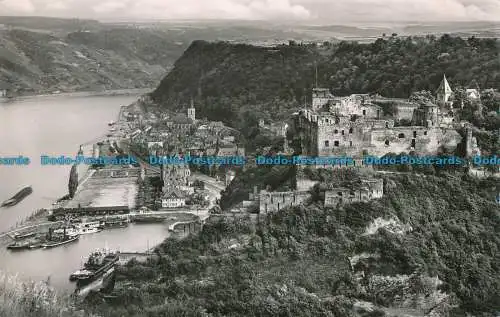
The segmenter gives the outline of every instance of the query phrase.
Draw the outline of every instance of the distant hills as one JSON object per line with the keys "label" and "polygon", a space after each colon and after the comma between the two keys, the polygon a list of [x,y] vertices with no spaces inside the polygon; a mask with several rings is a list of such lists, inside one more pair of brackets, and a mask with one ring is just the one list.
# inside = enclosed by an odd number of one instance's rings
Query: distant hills
{"label": "distant hills", "polygon": [[80,30],[83,29],[97,29],[102,24],[96,20],[68,19],[47,17],[28,17],[6,16],[0,16],[0,24],[11,27],[18,28],[23,28],[37,30],[63,30],[67,32]]}
{"label": "distant hills", "polygon": [[134,23],[124,22],[104,23],[93,20],[63,19],[40,17],[0,17],[0,85],[9,87],[18,95],[35,94],[39,93],[83,91],[154,87],[166,75],[176,61],[193,40],[202,39],[213,41],[249,42],[264,45],[271,45],[294,39],[305,38],[296,33],[243,25],[215,25],[206,27],[189,23],[175,24],[153,23]]}
{"label": "distant hills", "polygon": [[15,28],[0,30],[0,82],[6,82],[15,90],[14,94],[47,93],[57,91],[63,92],[152,87],[156,85],[159,79],[165,75],[174,62],[187,46],[187,43],[177,43],[166,36],[165,32],[150,30],[138,30],[125,28],[93,31],[77,31],[64,34],[49,33]]}
{"label": "distant hills", "polygon": [[[498,64],[491,52],[481,57],[473,56],[473,51],[466,41],[449,43],[437,42],[413,44],[404,40],[406,35],[451,32],[466,38],[473,35],[479,38],[499,35],[499,24],[490,22],[381,25],[302,25],[281,23],[241,21],[109,22],[90,20],[37,17],[0,17],[0,85],[10,87],[17,94],[27,94],[115,89],[140,88],[156,86],[171,69],[178,58],[177,67],[163,82],[160,88],[154,95],[163,102],[167,99],[181,101],[194,95],[201,89],[206,100],[221,101],[221,97],[240,98],[241,102],[253,104],[276,99],[287,102],[286,108],[292,108],[303,101],[305,88],[310,90],[314,75],[314,63],[318,63],[321,82],[343,93],[369,91],[405,97],[415,88],[432,89],[444,71],[461,82],[476,76],[484,79],[482,83],[488,87],[499,81],[493,66]],[[201,45],[198,41],[186,51],[192,42],[198,40],[213,42],[221,41],[262,46],[258,48],[243,46],[230,47],[218,44]],[[278,46],[290,40],[299,43],[318,43],[329,42],[328,46]],[[340,40],[354,40],[369,44],[365,46],[345,43],[338,47]],[[437,52],[451,54],[448,58],[438,60]],[[489,75],[479,74],[478,70],[492,69]],[[385,41],[370,45],[385,34]],[[409,59],[400,54],[410,46],[412,50],[406,52]],[[196,68],[199,62],[203,64],[203,74]],[[202,54],[196,50],[201,47],[208,52]],[[416,52],[425,53],[424,60]],[[412,77],[416,82],[408,82]]]}

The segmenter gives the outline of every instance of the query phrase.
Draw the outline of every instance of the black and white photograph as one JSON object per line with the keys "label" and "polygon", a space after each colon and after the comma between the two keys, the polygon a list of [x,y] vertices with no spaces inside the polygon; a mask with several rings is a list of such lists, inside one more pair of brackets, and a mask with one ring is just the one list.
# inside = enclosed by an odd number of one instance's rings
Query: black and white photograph
{"label": "black and white photograph", "polygon": [[500,0],[0,0],[0,317],[500,317]]}

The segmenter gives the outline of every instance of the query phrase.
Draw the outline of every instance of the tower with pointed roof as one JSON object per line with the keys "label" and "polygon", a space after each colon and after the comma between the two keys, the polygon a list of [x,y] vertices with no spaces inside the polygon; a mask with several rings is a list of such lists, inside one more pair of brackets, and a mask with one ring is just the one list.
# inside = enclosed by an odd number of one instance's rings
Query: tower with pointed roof
{"label": "tower with pointed roof", "polygon": [[194,123],[196,120],[196,111],[194,106],[194,102],[193,99],[191,99],[191,103],[189,108],[188,109],[188,118],[190,118]]}
{"label": "tower with pointed roof", "polygon": [[437,102],[442,105],[449,105],[451,102],[451,98],[453,94],[453,91],[450,86],[447,80],[446,75],[443,75],[443,78],[438,89],[436,93],[437,95]]}

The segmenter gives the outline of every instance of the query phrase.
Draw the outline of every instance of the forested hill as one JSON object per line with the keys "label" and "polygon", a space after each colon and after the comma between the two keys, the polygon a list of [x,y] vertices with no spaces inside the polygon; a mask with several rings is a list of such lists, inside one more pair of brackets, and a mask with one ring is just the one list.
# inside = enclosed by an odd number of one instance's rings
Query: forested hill
{"label": "forested hill", "polygon": [[195,41],[175,64],[173,70],[166,76],[153,94],[153,98],[167,107],[181,107],[193,97],[201,104],[201,113],[212,119],[223,118],[228,122],[237,117],[239,110],[243,105],[262,106],[278,101],[282,102],[282,106],[295,105],[304,97],[304,87],[311,87],[311,80],[314,76],[314,62],[321,59],[319,51],[311,47],[303,46],[281,46],[274,48],[267,48],[241,44],[231,44],[224,42],[211,43],[203,41]]}
{"label": "forested hill", "polygon": [[397,37],[381,38],[369,45],[349,42],[329,43],[319,47],[315,45],[304,46],[297,44],[272,48],[194,41],[152,95],[154,99],[169,108],[183,107],[192,97],[196,97],[201,113],[212,119],[222,119],[234,125],[241,117],[242,108],[261,112],[264,118],[275,113],[281,113],[302,103],[305,92],[310,99],[309,90],[315,83],[315,63],[318,67],[318,85],[332,88],[337,95],[356,93],[378,93],[384,96],[406,98],[414,91],[425,90],[436,91],[444,72],[453,88],[468,85],[474,78],[482,88],[500,88],[500,74],[499,41],[494,39],[457,38],[446,35],[438,38],[432,36],[403,38]]}

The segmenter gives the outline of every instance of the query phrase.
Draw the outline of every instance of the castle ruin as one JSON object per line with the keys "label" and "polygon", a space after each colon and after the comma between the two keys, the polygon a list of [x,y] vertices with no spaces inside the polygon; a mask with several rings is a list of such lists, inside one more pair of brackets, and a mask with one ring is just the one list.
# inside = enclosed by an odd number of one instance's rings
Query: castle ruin
{"label": "castle ruin", "polygon": [[445,108],[449,106],[452,92],[445,76],[437,93],[438,105],[431,102],[422,105],[403,103],[401,111],[406,119],[411,119],[411,125],[405,126],[395,126],[395,119],[383,117],[383,111],[381,107],[373,103],[371,97],[365,94],[356,94],[345,97],[334,96],[327,88],[313,88],[312,107],[304,109],[296,113],[293,121],[300,140],[302,154],[310,156],[346,156],[358,158],[368,154],[382,156],[389,153],[408,153],[412,152],[419,155],[438,155],[442,150],[453,151],[463,139],[453,126],[455,120],[451,118]]}

